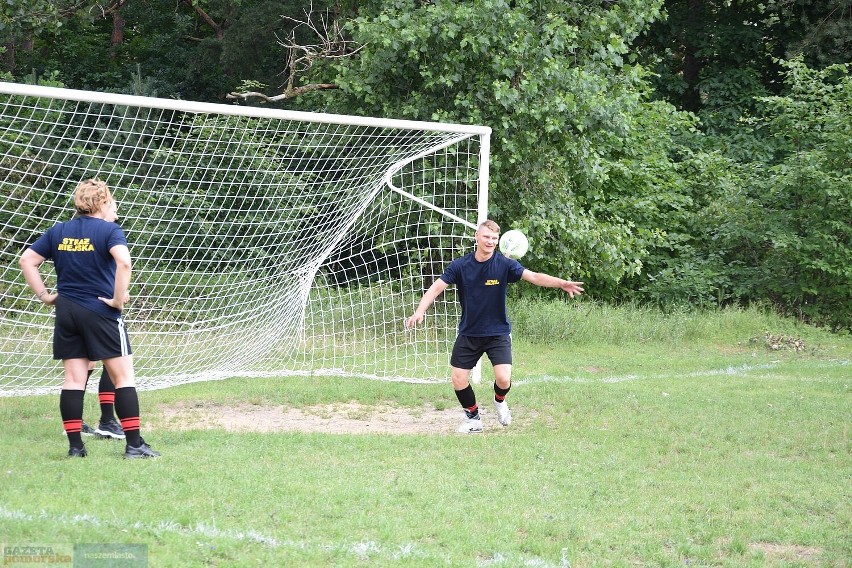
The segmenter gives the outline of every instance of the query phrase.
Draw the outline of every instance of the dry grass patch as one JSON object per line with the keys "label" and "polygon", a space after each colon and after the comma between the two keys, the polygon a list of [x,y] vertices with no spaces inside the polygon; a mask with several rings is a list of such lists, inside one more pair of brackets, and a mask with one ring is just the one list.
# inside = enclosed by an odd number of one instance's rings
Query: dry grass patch
{"label": "dry grass patch", "polygon": [[753,553],[760,553],[769,561],[776,562],[780,561],[791,562],[814,562],[818,561],[822,551],[816,547],[786,544],[759,542],[748,544],[748,549]]}
{"label": "dry grass patch", "polygon": [[[462,419],[462,411],[457,408],[441,410],[425,406],[413,409],[390,406],[371,406],[352,402],[318,405],[302,408],[288,408],[282,405],[198,403],[182,402],[174,404],[160,405],[149,415],[146,431],[161,428],[186,430],[199,429],[219,429],[238,432],[316,432],[336,434],[453,434]],[[496,415],[490,409],[482,411],[486,430],[503,430],[496,422]]]}

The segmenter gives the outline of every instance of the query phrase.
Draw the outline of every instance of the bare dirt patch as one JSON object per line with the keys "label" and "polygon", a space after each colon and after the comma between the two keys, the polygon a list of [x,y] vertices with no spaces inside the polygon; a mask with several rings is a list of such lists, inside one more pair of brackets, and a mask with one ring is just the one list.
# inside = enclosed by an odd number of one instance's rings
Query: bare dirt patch
{"label": "bare dirt patch", "polygon": [[817,561],[822,552],[819,548],[807,546],[784,544],[757,542],[748,544],[749,550],[753,552],[760,552],[764,555],[766,559],[774,562],[781,561],[797,562],[804,561]]}
{"label": "bare dirt patch", "polygon": [[[183,402],[170,405],[160,405],[151,415],[147,429],[165,428],[186,430],[199,429],[220,429],[239,432],[317,432],[337,434],[453,434],[462,418],[462,411],[457,408],[443,410],[427,407],[413,409],[388,406],[369,406],[351,402],[314,406],[302,408],[289,408],[279,405],[196,403]],[[482,411],[485,430],[503,429],[496,422],[496,416]]]}

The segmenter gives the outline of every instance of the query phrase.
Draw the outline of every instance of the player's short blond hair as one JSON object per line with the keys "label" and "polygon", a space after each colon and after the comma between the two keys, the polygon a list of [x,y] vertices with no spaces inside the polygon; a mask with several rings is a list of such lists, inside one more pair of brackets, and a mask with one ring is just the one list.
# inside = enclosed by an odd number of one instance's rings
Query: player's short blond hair
{"label": "player's short blond hair", "polygon": [[74,200],[77,213],[84,215],[88,215],[97,212],[106,204],[113,200],[112,194],[106,183],[95,178],[91,178],[80,182],[76,188]]}
{"label": "player's short blond hair", "polygon": [[500,226],[494,221],[489,219],[479,224],[478,230],[483,227],[500,234]]}

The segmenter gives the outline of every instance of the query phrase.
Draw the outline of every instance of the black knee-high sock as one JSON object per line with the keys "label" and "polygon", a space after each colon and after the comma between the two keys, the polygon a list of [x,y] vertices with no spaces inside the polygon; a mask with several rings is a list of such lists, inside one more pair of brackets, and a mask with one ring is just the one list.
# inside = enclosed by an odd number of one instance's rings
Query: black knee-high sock
{"label": "black knee-high sock", "polygon": [[493,386],[495,395],[494,400],[499,403],[504,401],[505,398],[511,388],[511,384],[505,389],[500,388],[495,381]]}
{"label": "black knee-high sock", "polygon": [[84,394],[88,387],[88,382],[94,371],[94,369],[89,369],[87,372],[87,377],[84,386],[83,393],[84,391]]}
{"label": "black knee-high sock", "polygon": [[140,428],[139,407],[138,398],[135,387],[123,387],[115,389],[115,410],[126,436],[126,444],[137,448],[141,443]]}
{"label": "black knee-high sock", "polygon": [[467,417],[470,418],[476,418],[479,414],[475,394],[470,384],[466,388],[461,390],[456,390],[455,393],[459,402],[463,408]]}
{"label": "black knee-high sock", "polygon": [[107,422],[114,419],[115,387],[107,371],[106,367],[103,367],[99,384],[99,401],[101,412],[101,422]]}
{"label": "black knee-high sock", "polygon": [[84,395],[85,391],[79,390],[67,390],[63,389],[60,394],[60,402],[59,406],[64,428],[68,438],[70,446],[76,448],[82,448],[83,444],[81,436]]}

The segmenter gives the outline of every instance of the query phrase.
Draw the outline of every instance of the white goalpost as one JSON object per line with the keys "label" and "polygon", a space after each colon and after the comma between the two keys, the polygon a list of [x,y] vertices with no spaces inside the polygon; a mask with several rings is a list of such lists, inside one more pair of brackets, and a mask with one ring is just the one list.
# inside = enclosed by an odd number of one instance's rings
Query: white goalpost
{"label": "white goalpost", "polygon": [[[420,296],[450,260],[474,247],[473,228],[486,217],[490,128],[483,127],[287,111],[159,99],[0,83],[0,397],[56,392],[63,381],[61,363],[51,359],[53,311],[33,297],[20,272],[16,259],[46,228],[73,215],[73,191],[80,179],[97,177],[107,182],[119,203],[119,222],[127,235],[134,263],[130,302],[125,309],[139,389],[162,388],[183,383],[239,376],[330,375],[406,381],[447,381],[448,358],[459,316],[454,290],[449,289],[430,310],[424,326],[405,332],[402,319],[411,314]],[[52,266],[41,268],[50,288],[54,285]]]}

